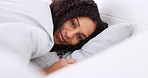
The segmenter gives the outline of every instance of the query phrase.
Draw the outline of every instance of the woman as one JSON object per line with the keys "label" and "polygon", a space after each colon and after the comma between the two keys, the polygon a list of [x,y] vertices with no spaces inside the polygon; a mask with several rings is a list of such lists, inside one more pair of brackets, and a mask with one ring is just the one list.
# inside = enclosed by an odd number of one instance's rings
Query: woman
{"label": "woman", "polygon": [[[100,18],[96,3],[92,0],[54,0],[50,6],[51,8],[51,13],[49,7],[47,7],[43,0],[2,0],[0,3],[0,48],[2,48],[3,48],[3,51],[0,49],[0,52],[5,52],[4,51],[4,49],[9,50],[9,51],[18,55],[22,58],[22,62],[24,66],[28,65],[31,59],[44,55],[50,51],[55,51],[59,52],[59,55],[63,55],[65,52],[69,51],[73,51],[80,48],[89,40],[98,34],[106,28],[107,28],[107,24],[103,22]],[[58,61],[48,68],[44,69],[45,73],[50,73],[64,66],[75,63],[75,59],[63,59],[59,61]],[[53,23],[48,23],[52,21],[50,17],[52,12]]]}
{"label": "woman", "polygon": [[[101,32],[106,28],[107,28],[107,24],[102,21],[100,17],[96,3],[92,0],[54,0],[50,6],[51,8],[53,18],[54,26],[54,40],[56,44],[54,46],[51,51],[60,51],[61,54],[61,51],[73,51],[80,48],[89,40]],[[59,31],[62,35],[62,39],[64,35],[64,40],[66,43],[59,42],[61,41],[59,40],[58,42],[58,35]],[[75,37],[70,40],[69,37],[70,36],[71,38],[71,35]],[[75,33],[73,32],[76,31]]]}
{"label": "woman", "polygon": [[[101,32],[106,28],[107,28],[107,24],[102,21],[99,15],[98,9],[96,3],[92,0],[54,0],[50,6],[51,8],[54,25],[54,40],[55,42],[54,46],[51,51],[56,51],[61,56],[66,53],[66,52],[71,51],[71,52],[77,49],[79,49],[89,40]],[[65,64],[61,66],[64,66],[73,63],[74,63],[75,60],[69,59],[68,62],[69,63],[65,62],[65,59],[62,59],[62,62]],[[44,70],[46,71],[44,72],[49,73],[50,71],[50,67]],[[54,64],[51,66],[52,67]]]}

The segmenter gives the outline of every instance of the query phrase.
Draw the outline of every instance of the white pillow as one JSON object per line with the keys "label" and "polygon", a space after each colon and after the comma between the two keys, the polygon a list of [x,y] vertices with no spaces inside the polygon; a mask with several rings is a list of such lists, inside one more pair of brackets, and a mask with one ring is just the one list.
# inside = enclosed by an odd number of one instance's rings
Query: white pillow
{"label": "white pillow", "polygon": [[72,54],[67,57],[67,58],[71,58],[76,59],[79,61],[86,58],[91,56],[102,51],[103,50],[121,41],[129,37],[131,33],[132,29],[132,28],[131,24],[121,23],[117,24],[116,24],[109,26],[110,27],[106,29],[95,37],[89,41],[79,50],[74,51]]}

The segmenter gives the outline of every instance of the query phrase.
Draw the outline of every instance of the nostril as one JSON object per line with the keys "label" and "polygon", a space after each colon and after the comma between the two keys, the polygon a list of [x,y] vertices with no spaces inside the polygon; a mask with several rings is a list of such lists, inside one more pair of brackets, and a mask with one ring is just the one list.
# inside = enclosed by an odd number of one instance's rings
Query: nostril
{"label": "nostril", "polygon": [[65,35],[67,39],[70,39],[70,36],[68,32],[66,35]]}
{"label": "nostril", "polygon": [[67,33],[69,32],[65,31],[65,35],[67,35]]}
{"label": "nostril", "polygon": [[69,38],[68,33],[69,32],[65,31],[63,37],[64,35],[64,37],[67,43],[69,41],[70,37]]}

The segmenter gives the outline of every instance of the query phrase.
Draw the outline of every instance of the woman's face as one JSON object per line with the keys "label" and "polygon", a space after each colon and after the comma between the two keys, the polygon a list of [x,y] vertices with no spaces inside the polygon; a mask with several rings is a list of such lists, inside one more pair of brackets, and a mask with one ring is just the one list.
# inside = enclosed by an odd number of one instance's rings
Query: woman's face
{"label": "woman's face", "polygon": [[54,40],[55,44],[62,44],[71,45],[75,45],[79,43],[79,42],[84,40],[88,37],[95,31],[96,27],[96,25],[90,18],[86,17],[76,17],[78,18],[74,18],[67,21],[60,27],[58,28],[54,35]]}

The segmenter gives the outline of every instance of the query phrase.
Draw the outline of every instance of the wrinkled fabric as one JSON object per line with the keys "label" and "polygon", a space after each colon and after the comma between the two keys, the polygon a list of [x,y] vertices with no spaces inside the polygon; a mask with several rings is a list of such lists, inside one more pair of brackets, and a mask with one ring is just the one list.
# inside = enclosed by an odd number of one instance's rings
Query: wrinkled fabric
{"label": "wrinkled fabric", "polygon": [[[24,62],[24,65],[27,65],[30,61],[30,59],[36,58],[43,55],[48,53],[53,46],[54,45],[53,36],[53,25],[51,13],[50,9],[49,4],[48,4],[42,0],[0,0],[0,47],[2,47],[8,50],[13,53],[17,54],[21,56]],[[0,52],[5,52],[4,50],[2,51],[0,49]]]}

